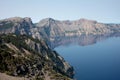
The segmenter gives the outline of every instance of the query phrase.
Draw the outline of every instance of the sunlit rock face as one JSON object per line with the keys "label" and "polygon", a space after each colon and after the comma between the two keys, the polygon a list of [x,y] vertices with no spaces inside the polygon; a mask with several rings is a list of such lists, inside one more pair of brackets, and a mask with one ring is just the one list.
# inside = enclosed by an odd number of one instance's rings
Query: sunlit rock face
{"label": "sunlit rock face", "polygon": [[120,24],[108,24],[100,23],[96,21],[92,20],[82,19],[72,21],[68,20],[63,21],[57,20],[51,19],[53,18],[48,18],[44,19],[37,23],[33,24],[31,19],[27,17],[26,18],[14,17],[13,18],[3,19],[5,20],[0,20],[0,33],[6,33],[4,34],[11,33],[22,34],[26,34],[32,36],[34,38],[40,39],[42,38],[47,40],[48,41],[53,41],[57,38],[60,37],[64,37],[68,36],[69,37],[73,36],[88,35],[97,35],[110,34],[119,33],[120,31]]}
{"label": "sunlit rock face", "polygon": [[49,18],[47,18],[42,20],[37,24],[36,25],[41,31],[42,32],[48,37],[49,37],[52,41],[54,37],[69,36],[79,36],[84,34],[87,35],[91,34],[94,35],[99,35],[103,34],[110,33],[120,32],[120,25],[118,24],[106,24],[100,23],[96,21],[84,19],[81,19],[73,21],[68,21],[70,20],[62,21],[56,20]]}
{"label": "sunlit rock face", "polygon": [[10,33],[23,34],[30,34],[30,30],[33,26],[33,24],[30,18],[26,17],[27,18],[14,17],[13,18],[3,19],[5,20],[0,20],[0,33],[6,33],[4,34]]}

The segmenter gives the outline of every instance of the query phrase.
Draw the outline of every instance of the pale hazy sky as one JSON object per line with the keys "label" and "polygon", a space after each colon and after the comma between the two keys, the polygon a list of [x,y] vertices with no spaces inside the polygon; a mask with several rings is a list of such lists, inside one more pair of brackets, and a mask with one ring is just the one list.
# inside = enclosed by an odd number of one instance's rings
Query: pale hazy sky
{"label": "pale hazy sky", "polygon": [[44,18],[50,17],[59,20],[74,20],[82,18],[90,19],[100,21],[98,22],[111,23],[120,23],[120,0],[0,0],[0,19],[2,19],[12,17],[18,16],[21,17],[31,17],[33,21],[33,22],[37,22]]}

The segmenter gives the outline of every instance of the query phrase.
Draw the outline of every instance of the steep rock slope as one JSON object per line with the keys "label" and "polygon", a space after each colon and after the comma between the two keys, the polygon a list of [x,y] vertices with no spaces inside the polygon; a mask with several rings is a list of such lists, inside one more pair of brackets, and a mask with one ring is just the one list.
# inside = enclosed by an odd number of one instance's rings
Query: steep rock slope
{"label": "steep rock slope", "polygon": [[8,34],[10,35],[0,35],[0,71],[1,73],[5,73],[12,76],[19,77],[25,77],[27,79],[43,80],[47,79],[54,80],[71,80],[74,74],[73,72],[73,68],[57,53],[49,48],[46,43],[42,40],[40,40],[34,39],[28,36],[22,35]]}
{"label": "steep rock slope", "polygon": [[39,31],[43,32],[44,35],[50,38],[64,36],[79,36],[84,34],[85,35],[90,35],[88,34],[97,35],[105,34],[108,33],[106,34],[111,33],[120,32],[120,24],[106,24],[100,23],[96,21],[84,19],[81,19],[73,21],[68,21],[70,20],[63,21],[55,20],[51,18],[47,18],[42,20],[37,24],[36,25]]}
{"label": "steep rock slope", "polygon": [[55,20],[51,18],[47,18],[42,20],[39,22],[35,24],[33,24],[30,18],[26,17],[27,18],[14,17],[12,18],[11,18],[0,20],[0,34],[5,33],[5,34],[10,33],[22,34],[26,34],[32,36],[33,38],[42,39],[40,38],[44,39],[49,42],[49,41],[53,41],[57,38],[60,37],[69,36],[73,36],[90,35],[95,35],[110,34],[119,33],[120,31],[120,24],[108,24],[100,23],[96,21],[84,19],[82,19],[71,21],[68,20],[64,21]]}
{"label": "steep rock slope", "polygon": [[4,33],[6,34],[9,33],[24,34],[29,34],[30,36],[31,32],[30,34],[30,29],[33,28],[34,25],[33,24],[30,18],[27,17],[23,18],[18,17],[14,17],[12,18],[11,18],[0,20],[0,32],[1,34]]}

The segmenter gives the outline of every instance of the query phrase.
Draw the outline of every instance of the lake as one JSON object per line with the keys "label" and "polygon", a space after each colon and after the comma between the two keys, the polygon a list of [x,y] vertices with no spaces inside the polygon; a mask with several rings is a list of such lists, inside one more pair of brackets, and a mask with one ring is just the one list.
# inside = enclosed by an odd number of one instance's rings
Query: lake
{"label": "lake", "polygon": [[74,78],[78,80],[120,80],[120,37],[111,37],[107,35],[108,36],[102,36],[96,37],[92,36],[88,36],[76,38],[77,37],[69,38],[61,39],[57,42],[57,46],[54,42],[54,50],[55,50],[67,61],[74,67],[75,71],[75,76]]}

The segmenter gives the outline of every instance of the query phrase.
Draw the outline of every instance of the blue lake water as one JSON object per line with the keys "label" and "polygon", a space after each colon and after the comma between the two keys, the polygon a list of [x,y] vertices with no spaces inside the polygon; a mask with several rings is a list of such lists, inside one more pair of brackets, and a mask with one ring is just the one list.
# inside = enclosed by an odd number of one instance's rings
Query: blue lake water
{"label": "blue lake water", "polygon": [[56,47],[55,48],[56,51],[67,61],[74,67],[75,71],[75,79],[80,80],[120,80],[120,37],[111,37],[111,38],[104,40],[98,42],[93,44],[84,46],[80,46],[79,44],[70,43],[66,45],[60,45]]}

